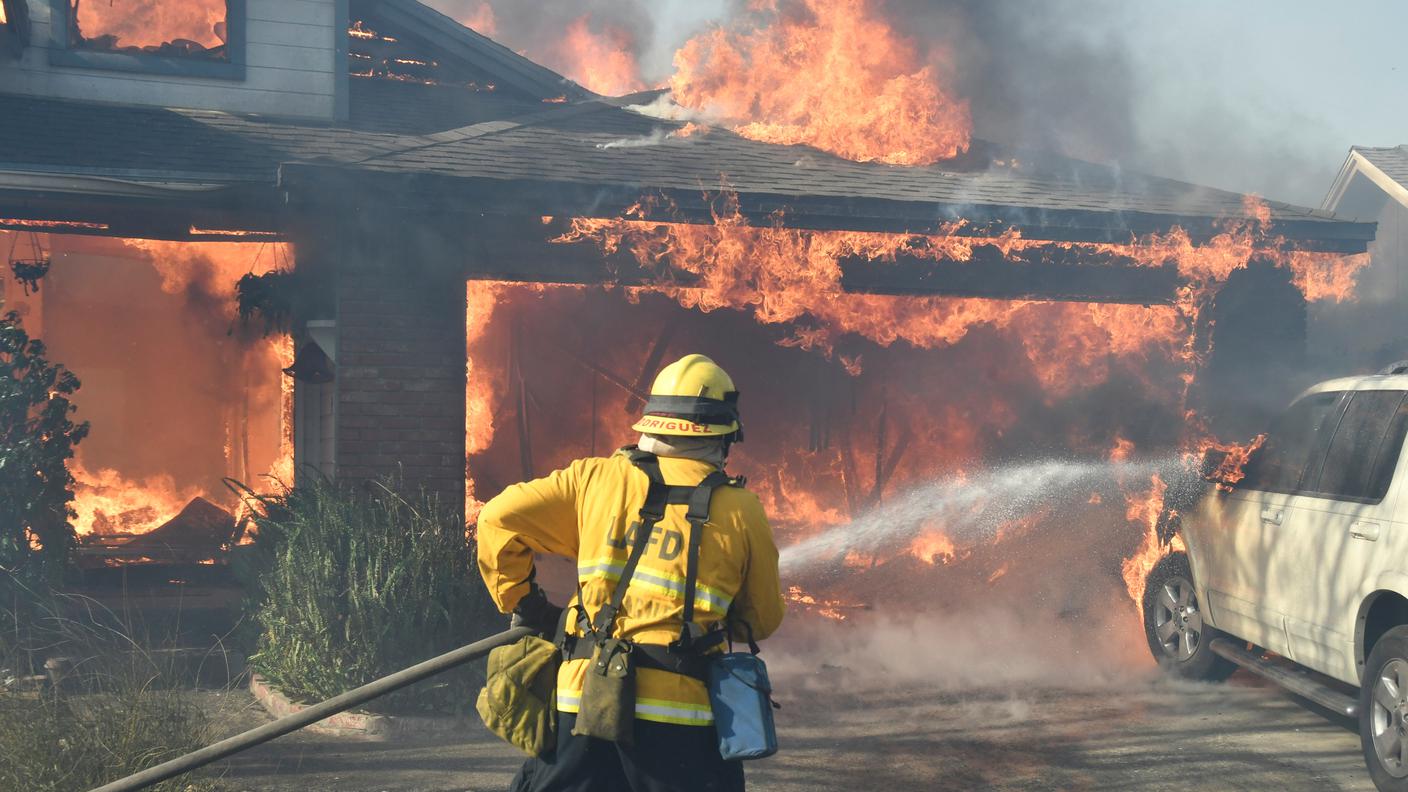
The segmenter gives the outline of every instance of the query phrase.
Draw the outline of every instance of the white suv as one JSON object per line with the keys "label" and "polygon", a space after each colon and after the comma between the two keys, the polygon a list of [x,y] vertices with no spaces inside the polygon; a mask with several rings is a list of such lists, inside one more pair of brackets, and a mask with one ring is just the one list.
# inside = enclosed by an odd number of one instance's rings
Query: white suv
{"label": "white suv", "polygon": [[[1408,365],[1399,364],[1380,375],[1334,380],[1315,386],[1296,399],[1272,427],[1263,446],[1250,457],[1242,480],[1213,488],[1172,518],[1170,530],[1180,530],[1187,551],[1171,553],[1150,571],[1143,600],[1144,622],[1151,649],[1161,662],[1185,678],[1224,680],[1238,665],[1250,669],[1323,706],[1358,719],[1367,767],[1378,789],[1408,792],[1408,521],[1408,463],[1402,454],[1408,421]],[[1204,459],[1204,472],[1220,469],[1221,458]]]}

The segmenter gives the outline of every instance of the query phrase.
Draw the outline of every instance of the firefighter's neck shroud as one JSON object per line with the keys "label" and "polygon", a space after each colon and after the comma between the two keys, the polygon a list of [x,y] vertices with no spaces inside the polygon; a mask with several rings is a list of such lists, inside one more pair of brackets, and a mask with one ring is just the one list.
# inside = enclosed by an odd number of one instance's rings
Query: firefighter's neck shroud
{"label": "firefighter's neck shroud", "polygon": [[[725,632],[719,629],[706,634],[693,619],[700,543],[708,519],[713,493],[718,487],[739,485],[720,470],[711,473],[695,487],[666,485],[656,456],[632,447],[627,449],[631,462],[649,478],[649,489],[640,511],[631,551],[611,598],[583,628],[581,638],[563,637],[565,653],[573,659],[591,658],[584,681],[574,734],[629,744],[635,717],[635,670],[637,664],[681,673],[705,681],[709,675],[704,653],[723,642]],[[688,505],[687,517],[690,527],[684,591],[683,624],[680,635],[667,647],[640,644],[612,637],[626,591],[658,523],[664,518],[665,507],[671,504]],[[583,623],[588,619],[579,585],[576,609]]]}

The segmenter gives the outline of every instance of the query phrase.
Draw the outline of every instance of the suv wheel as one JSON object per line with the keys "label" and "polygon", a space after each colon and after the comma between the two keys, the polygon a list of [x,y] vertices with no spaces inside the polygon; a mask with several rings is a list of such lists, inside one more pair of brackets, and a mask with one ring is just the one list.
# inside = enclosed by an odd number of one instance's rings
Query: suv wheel
{"label": "suv wheel", "polygon": [[1147,577],[1142,606],[1146,636],[1152,653],[1161,666],[1186,679],[1209,681],[1223,681],[1236,670],[1236,665],[1212,652],[1209,645],[1220,633],[1204,624],[1186,554],[1177,551],[1166,556],[1154,566]]}
{"label": "suv wheel", "polygon": [[1373,647],[1366,662],[1359,700],[1359,723],[1362,747],[1367,767],[1377,789],[1383,791],[1408,792],[1408,626],[1400,626],[1387,631]]}

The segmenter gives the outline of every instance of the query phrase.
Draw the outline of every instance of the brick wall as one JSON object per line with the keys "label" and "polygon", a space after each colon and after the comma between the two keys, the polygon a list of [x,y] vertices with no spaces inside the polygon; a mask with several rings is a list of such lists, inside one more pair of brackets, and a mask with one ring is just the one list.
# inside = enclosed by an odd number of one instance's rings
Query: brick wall
{"label": "brick wall", "polygon": [[457,272],[412,272],[390,265],[365,271],[342,271],[337,278],[336,307],[338,332],[335,437],[337,478],[342,481],[357,481],[401,470],[408,484],[435,490],[456,510],[463,506],[465,481],[465,290],[463,276]]}

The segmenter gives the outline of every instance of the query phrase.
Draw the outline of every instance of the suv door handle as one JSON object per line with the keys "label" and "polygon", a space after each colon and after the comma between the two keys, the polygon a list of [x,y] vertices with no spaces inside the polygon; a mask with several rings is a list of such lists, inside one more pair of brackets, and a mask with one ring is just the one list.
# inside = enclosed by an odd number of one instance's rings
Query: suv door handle
{"label": "suv door handle", "polygon": [[1372,542],[1378,540],[1380,533],[1380,526],[1378,523],[1366,522],[1354,522],[1350,529],[1350,535],[1355,538]]}
{"label": "suv door handle", "polygon": [[1282,524],[1283,520],[1283,511],[1276,509],[1266,508],[1261,511],[1261,519],[1263,522],[1273,524],[1278,526]]}

